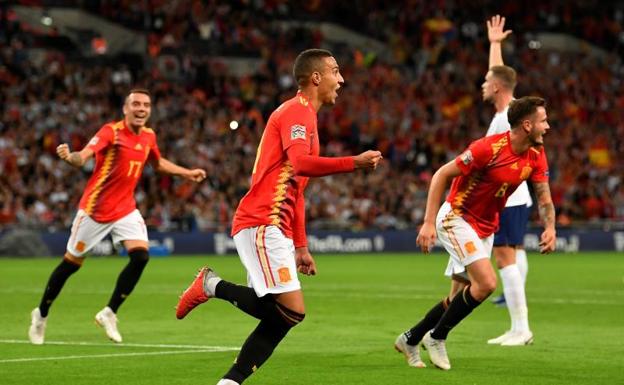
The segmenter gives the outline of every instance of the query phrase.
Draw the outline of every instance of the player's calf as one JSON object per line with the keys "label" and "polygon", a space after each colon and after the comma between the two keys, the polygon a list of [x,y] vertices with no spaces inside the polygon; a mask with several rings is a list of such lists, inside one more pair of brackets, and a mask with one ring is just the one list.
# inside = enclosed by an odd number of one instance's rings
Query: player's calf
{"label": "player's calf", "polygon": [[70,255],[66,255],[60,263],[51,274],[46,286],[43,296],[38,307],[41,316],[45,319],[48,315],[49,309],[59,294],[67,280],[70,276],[80,269],[82,261],[82,258],[75,258]]}
{"label": "player's calf", "polygon": [[268,314],[261,321],[245,342],[234,364],[223,378],[241,383],[260,367],[271,355],[274,350],[291,328],[302,322],[306,315],[293,311],[278,303],[274,302],[272,314]]}
{"label": "player's calf", "polygon": [[107,305],[112,311],[116,313],[121,305],[134,289],[140,278],[145,267],[149,260],[149,254],[147,249],[137,248],[129,251],[129,260],[127,265],[120,273],[117,280],[115,288]]}

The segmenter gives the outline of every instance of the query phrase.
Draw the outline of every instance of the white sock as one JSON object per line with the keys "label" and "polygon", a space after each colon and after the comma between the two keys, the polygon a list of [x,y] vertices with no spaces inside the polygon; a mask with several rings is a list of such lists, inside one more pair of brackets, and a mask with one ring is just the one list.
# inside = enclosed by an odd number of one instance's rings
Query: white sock
{"label": "white sock", "polygon": [[214,297],[216,290],[216,288],[217,284],[223,280],[219,277],[212,277],[203,281],[203,287],[204,293]]}
{"label": "white sock", "polygon": [[526,286],[526,281],[528,270],[528,264],[527,255],[525,249],[521,248],[517,248],[515,253],[516,263],[522,277],[523,282]]}
{"label": "white sock", "polygon": [[516,264],[512,264],[507,266],[499,271],[503,285],[504,293],[511,320],[511,330],[515,332],[518,331],[529,331],[528,318],[528,310],[526,302],[526,298],[521,274]]}

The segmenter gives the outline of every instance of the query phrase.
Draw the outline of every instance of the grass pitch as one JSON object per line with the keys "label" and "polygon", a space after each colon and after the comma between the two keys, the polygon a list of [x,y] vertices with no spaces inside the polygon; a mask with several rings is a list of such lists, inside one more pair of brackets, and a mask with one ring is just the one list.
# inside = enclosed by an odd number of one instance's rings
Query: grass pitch
{"label": "grass pitch", "polygon": [[[624,384],[624,255],[613,253],[580,253],[576,254],[531,255],[527,291],[531,327],[535,335],[535,344],[527,347],[488,346],[485,340],[499,335],[510,326],[507,311],[485,302],[450,334],[447,346],[453,368],[448,373],[433,368],[419,369],[408,367],[403,356],[393,351],[393,341],[398,334],[413,325],[430,307],[447,293],[450,284],[442,274],[447,262],[444,255],[317,255],[318,277],[301,277],[307,306],[306,320],[289,334],[266,364],[245,383],[250,385],[411,384]],[[174,309],[179,293],[190,283],[197,268],[208,263],[224,278],[240,283],[245,282],[245,275],[237,257],[196,256],[190,257],[153,258],[134,292],[119,311],[119,327],[125,342],[118,346],[106,339],[103,331],[94,325],[93,317],[107,302],[118,274],[126,262],[120,257],[88,259],[82,269],[69,280],[50,312],[45,346],[32,346],[26,342],[31,310],[37,305],[49,274],[58,263],[58,259],[0,259],[0,385],[129,384],[215,384],[231,365],[238,349],[257,322],[229,304],[219,300],[212,300],[196,309],[184,321],[175,320]]]}

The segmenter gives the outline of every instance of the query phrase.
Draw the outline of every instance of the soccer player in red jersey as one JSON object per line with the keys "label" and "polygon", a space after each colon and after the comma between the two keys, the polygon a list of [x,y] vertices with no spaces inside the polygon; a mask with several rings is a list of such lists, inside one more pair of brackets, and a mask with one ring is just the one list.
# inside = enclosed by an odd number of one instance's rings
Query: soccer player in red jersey
{"label": "soccer player in red jersey", "polygon": [[196,182],[202,181],[207,176],[203,169],[188,169],[177,165],[161,157],[154,130],[145,126],[151,114],[151,99],[148,90],[136,89],[130,91],[123,105],[124,120],[105,124],[81,151],[70,152],[67,143],[57,146],[57,153],[60,158],[75,167],[82,167],[86,161],[95,156],[95,167],[80,201],[78,212],[74,220],[63,260],[51,274],[39,306],[32,311],[29,337],[32,344],[43,344],[49,308],[60,292],[68,277],[77,271],[83,263],[85,254],[110,233],[115,245],[123,244],[129,255],[129,262],[119,275],[115,288],[107,306],[95,316],[96,322],[103,327],[108,337],[115,342],[121,342],[122,338],[117,329],[117,310],[136,285],[149,258],[147,230],[143,219],[136,207],[134,191],[146,163],[150,162],[157,171],[180,176]]}
{"label": "soccer player in red jersey", "polygon": [[181,297],[176,310],[176,317],[182,319],[195,307],[213,297],[227,300],[248,314],[261,321],[245,342],[234,364],[217,385],[239,385],[265,362],[290,329],[304,319],[305,311],[303,295],[297,273],[315,275],[317,271],[315,262],[307,247],[305,224],[305,208],[304,191],[309,178],[348,172],[358,169],[375,169],[382,157],[380,151],[368,151],[356,156],[328,158],[319,156],[319,141],[317,129],[317,111],[324,105],[334,105],[340,88],[344,81],[335,58],[327,50],[312,49],[301,52],[295,61],[293,72],[299,87],[298,93],[275,110],[270,117],[261,139],[253,169],[250,189],[240,202],[233,220],[232,233],[239,256],[247,271],[249,288],[223,280],[207,267],[202,268],[194,281]]}
{"label": "soccer player in red jersey", "polygon": [[[446,352],[445,341],[449,332],[453,328],[487,298],[496,289],[496,275],[489,260],[493,243],[493,235],[499,226],[499,217],[505,206],[506,200],[524,180],[532,181],[536,194],[540,216],[544,226],[540,245],[542,254],[554,251],[556,238],[555,225],[555,212],[548,183],[548,167],[543,144],[543,137],[549,129],[544,100],[538,97],[524,97],[511,102],[508,113],[511,131],[486,137],[473,142],[468,149],[452,161],[444,165],[434,174],[430,185],[424,221],[417,238],[417,243],[425,253],[429,252],[438,238],[450,256],[446,274],[452,278],[451,290],[449,296],[434,306],[416,326],[399,336],[395,343],[396,349],[405,354],[410,366],[425,367],[420,357],[419,344],[423,343],[433,364],[442,370],[449,370],[451,366]],[[440,206],[445,189],[452,179],[451,189],[445,203]],[[407,341],[418,341],[415,345]]]}
{"label": "soccer player in red jersey", "polygon": [[[503,294],[492,299],[493,304],[507,306],[511,321],[510,329],[498,337],[489,339],[487,344],[499,344],[505,346],[523,346],[533,342],[533,334],[529,328],[528,310],[525,292],[525,285],[528,268],[527,256],[523,244],[531,206],[533,202],[526,182],[523,182],[507,200],[506,207],[500,217],[499,229],[494,236],[493,254],[498,268],[503,290]],[[495,106],[496,111],[486,135],[500,134],[511,129],[507,120],[507,112],[509,104],[514,98],[513,94],[516,83],[516,73],[514,69],[503,64],[502,43],[512,31],[504,30],[505,18],[497,15],[487,21],[487,28],[490,45],[489,68],[482,86],[483,100],[491,102]]]}

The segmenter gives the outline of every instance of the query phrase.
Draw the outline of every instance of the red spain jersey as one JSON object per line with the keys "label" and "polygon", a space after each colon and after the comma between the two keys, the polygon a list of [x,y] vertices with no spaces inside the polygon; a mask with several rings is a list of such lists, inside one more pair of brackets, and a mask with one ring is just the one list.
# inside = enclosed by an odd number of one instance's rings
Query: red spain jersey
{"label": "red spain jersey", "polygon": [[499,215],[502,211],[508,198],[524,180],[529,180],[533,182],[548,182],[548,166],[545,152],[543,148],[537,149],[533,147],[521,154],[515,154],[512,149],[510,141],[510,131],[480,139],[471,143],[467,150],[457,157],[455,161],[463,174],[455,178],[452,183],[450,192],[446,200],[450,203],[455,213],[459,215],[470,224],[481,238],[487,237],[498,230],[499,222]]}
{"label": "red spain jersey", "polygon": [[133,211],[136,207],[134,196],[134,191],[141,175],[146,161],[158,161],[161,155],[157,145],[155,132],[151,129],[144,126],[138,134],[133,133],[123,121],[108,123],[101,128],[86,146],[95,152],[95,167],[80,201],[79,208],[83,210],[97,222],[111,222],[121,218]]}
{"label": "red spain jersey", "polygon": [[[288,149],[293,146],[303,146],[304,154],[318,156],[320,151],[317,129],[317,113],[303,94],[298,93],[295,97],[285,102],[272,113],[268,121],[259,145],[253,170],[250,189],[240,202],[233,219],[232,236],[245,228],[263,225],[274,225],[279,227],[285,236],[292,239],[295,215],[304,215],[303,202],[303,192],[310,178],[295,175],[293,164],[288,157]],[[305,238],[305,235],[297,235]]]}

